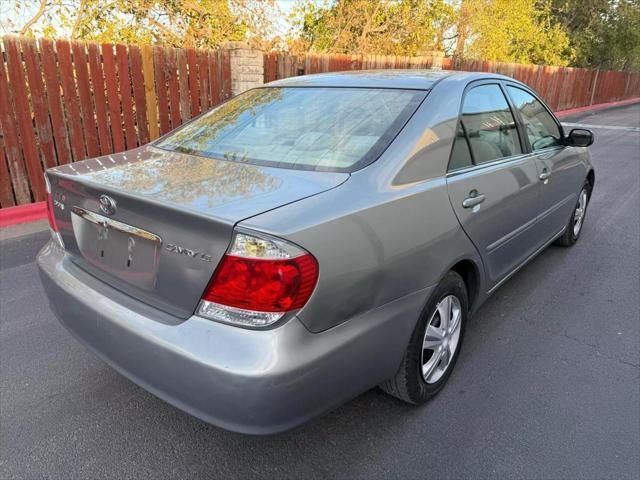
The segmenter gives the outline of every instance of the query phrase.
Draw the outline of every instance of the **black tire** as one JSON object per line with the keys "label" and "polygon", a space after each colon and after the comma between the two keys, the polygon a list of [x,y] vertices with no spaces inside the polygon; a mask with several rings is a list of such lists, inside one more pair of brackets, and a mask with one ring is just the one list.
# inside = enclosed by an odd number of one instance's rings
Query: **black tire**
{"label": "black tire", "polygon": [[[405,402],[416,405],[421,404],[437,394],[444,386],[455,366],[462,345],[468,314],[468,296],[466,286],[462,278],[456,273],[450,270],[438,285],[428,301],[415,328],[402,361],[400,368],[395,377],[384,382],[379,386],[385,392]],[[460,324],[459,339],[447,367],[437,381],[428,384],[424,379],[422,371],[423,365],[423,343],[427,327],[434,317],[438,304],[452,294],[460,300]]]}
{"label": "black tire", "polygon": [[[554,243],[556,245],[565,247],[569,247],[575,244],[578,240],[583,229],[585,219],[588,205],[590,199],[592,187],[588,181],[585,182],[578,196],[575,207],[572,211],[564,232]],[[580,199],[583,191],[586,195],[586,203],[584,206],[584,214],[583,214],[580,226],[576,234],[574,230],[574,227],[576,223],[576,212],[580,205]]]}

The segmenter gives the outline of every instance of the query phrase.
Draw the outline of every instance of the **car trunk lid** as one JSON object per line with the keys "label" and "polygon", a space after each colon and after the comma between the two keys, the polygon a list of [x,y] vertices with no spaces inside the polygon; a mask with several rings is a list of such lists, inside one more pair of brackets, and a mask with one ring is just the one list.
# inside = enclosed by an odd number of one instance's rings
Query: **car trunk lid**
{"label": "car trunk lid", "polygon": [[348,178],[349,174],[284,169],[245,164],[166,151],[151,147],[143,147],[136,150],[57,167],[46,172],[52,189],[54,215],[65,247],[75,263],[98,278],[140,300],[184,319],[192,314],[207,284],[230,242],[234,225],[240,221],[278,207],[336,187]]}

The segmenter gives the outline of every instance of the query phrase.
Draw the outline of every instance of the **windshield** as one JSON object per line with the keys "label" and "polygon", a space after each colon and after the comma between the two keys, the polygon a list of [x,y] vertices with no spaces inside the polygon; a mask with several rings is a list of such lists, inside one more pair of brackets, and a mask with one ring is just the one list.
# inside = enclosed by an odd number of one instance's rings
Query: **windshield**
{"label": "windshield", "polygon": [[154,146],[164,149],[232,161],[280,167],[328,171],[352,171],[374,161],[394,138],[426,95],[425,91],[391,89],[290,87],[286,88],[261,88],[248,91],[234,98],[160,139]]}

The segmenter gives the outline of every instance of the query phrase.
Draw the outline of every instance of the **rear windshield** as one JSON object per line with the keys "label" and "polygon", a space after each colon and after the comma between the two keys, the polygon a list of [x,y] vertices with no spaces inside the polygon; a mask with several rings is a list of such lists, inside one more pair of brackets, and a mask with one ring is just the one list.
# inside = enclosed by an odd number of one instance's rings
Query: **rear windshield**
{"label": "rear windshield", "polygon": [[394,138],[426,95],[425,91],[390,89],[350,88],[289,87],[285,88],[260,88],[243,93],[160,139],[154,146],[168,150],[239,162],[289,168],[329,171],[353,171],[375,160]]}

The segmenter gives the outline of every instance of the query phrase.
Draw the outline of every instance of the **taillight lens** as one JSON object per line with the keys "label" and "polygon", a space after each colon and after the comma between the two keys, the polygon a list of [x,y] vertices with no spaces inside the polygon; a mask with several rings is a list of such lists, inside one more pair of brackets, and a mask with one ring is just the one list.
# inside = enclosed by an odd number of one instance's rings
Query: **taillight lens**
{"label": "taillight lens", "polygon": [[247,326],[262,327],[270,325],[284,316],[287,312],[298,309],[304,306],[313,292],[318,276],[318,264],[313,256],[299,247],[283,240],[269,237],[239,232],[235,234],[231,247],[221,261],[204,294],[198,310],[199,315],[216,320]]}

